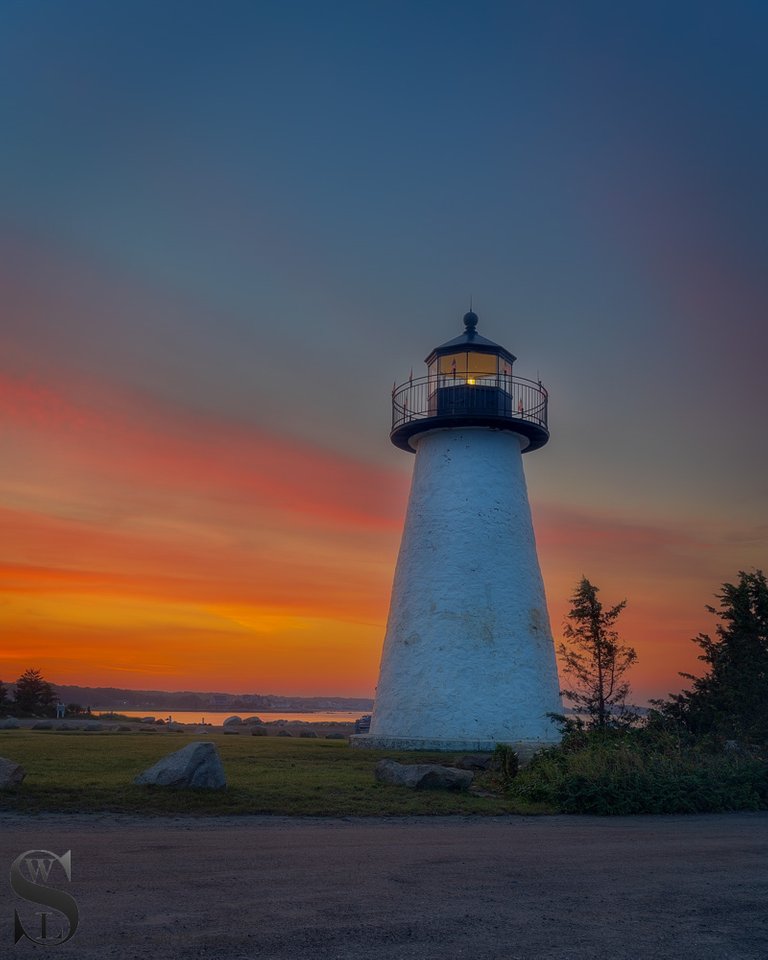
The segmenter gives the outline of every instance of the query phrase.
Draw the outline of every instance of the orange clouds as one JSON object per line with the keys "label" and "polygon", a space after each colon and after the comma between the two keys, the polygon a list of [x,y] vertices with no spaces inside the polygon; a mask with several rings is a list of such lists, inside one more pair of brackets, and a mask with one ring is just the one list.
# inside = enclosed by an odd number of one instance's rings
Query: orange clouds
{"label": "orange clouds", "polygon": [[[64,384],[56,388],[5,376],[0,379],[0,399],[9,415],[0,441],[8,468],[0,482],[2,547],[0,559],[0,616],[9,641],[0,657],[0,674],[9,678],[31,661],[57,668],[60,680],[113,683],[114,673],[129,669],[144,687],[158,668],[157,648],[162,649],[162,672],[171,687],[210,686],[212,660],[221,686],[246,690],[271,689],[364,693],[372,686],[378,649],[368,641],[383,621],[408,478],[246,425],[182,414],[91,384]],[[314,664],[305,654],[314,643],[318,656]]]}
{"label": "orange clouds", "polygon": [[256,426],[151,405],[148,401],[89,384],[73,383],[56,390],[23,380],[0,375],[0,399],[8,416],[7,430],[25,431],[25,441],[34,447],[42,439],[48,457],[64,469],[74,466],[80,479],[85,473],[126,486],[139,483],[151,490],[208,496],[225,503],[270,504],[270,508],[324,523],[391,529],[397,527],[405,482],[403,476],[299,442],[287,439]]}

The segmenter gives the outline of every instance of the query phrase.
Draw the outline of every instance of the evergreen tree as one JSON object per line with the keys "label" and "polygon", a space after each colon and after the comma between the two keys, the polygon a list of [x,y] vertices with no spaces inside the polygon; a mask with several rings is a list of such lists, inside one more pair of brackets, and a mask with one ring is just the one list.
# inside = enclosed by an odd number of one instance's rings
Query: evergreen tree
{"label": "evergreen tree", "polygon": [[20,713],[35,714],[52,712],[52,708],[56,701],[56,694],[53,686],[43,678],[39,670],[29,669],[18,678],[15,685],[15,706]]}
{"label": "evergreen tree", "polygon": [[8,696],[8,692],[7,688],[1,680],[0,683],[0,714],[6,713],[9,703]]}
{"label": "evergreen tree", "polygon": [[635,649],[620,643],[614,624],[626,605],[626,600],[606,610],[597,598],[598,588],[582,577],[571,600],[571,608],[564,626],[564,642],[559,645],[558,651],[567,676],[574,681],[574,688],[563,690],[561,694],[576,707],[579,713],[586,713],[588,717],[587,727],[603,729],[610,726],[622,726],[630,723],[637,717],[625,706],[630,687],[624,676],[637,658]]}
{"label": "evergreen tree", "polygon": [[658,705],[663,716],[681,723],[697,735],[711,734],[744,742],[768,743],[768,581],[761,570],[751,573],[739,572],[738,584],[724,583],[721,593],[716,595],[720,602],[719,609],[708,605],[708,611],[719,618],[714,637],[701,633],[693,641],[703,650],[698,659],[707,664],[708,670],[702,678],[687,674],[680,675],[693,682],[691,688]]}

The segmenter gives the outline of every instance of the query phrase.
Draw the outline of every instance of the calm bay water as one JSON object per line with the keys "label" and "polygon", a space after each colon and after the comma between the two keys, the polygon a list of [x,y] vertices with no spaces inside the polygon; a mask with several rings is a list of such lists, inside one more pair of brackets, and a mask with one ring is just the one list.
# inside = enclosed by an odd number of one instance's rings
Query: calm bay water
{"label": "calm bay water", "polygon": [[[266,722],[277,720],[314,722],[318,723],[341,722],[350,723],[362,715],[363,711],[334,711],[298,713],[284,712],[268,713],[259,711],[254,713],[231,711],[226,712],[202,711],[144,710],[140,711],[116,708],[114,712],[133,718],[140,718],[153,715],[156,719],[167,719],[170,714],[175,722],[190,724],[200,723],[203,718],[207,724],[220,725],[230,716],[240,716],[243,720],[256,715]],[[102,710],[98,714],[102,714],[108,711]]]}

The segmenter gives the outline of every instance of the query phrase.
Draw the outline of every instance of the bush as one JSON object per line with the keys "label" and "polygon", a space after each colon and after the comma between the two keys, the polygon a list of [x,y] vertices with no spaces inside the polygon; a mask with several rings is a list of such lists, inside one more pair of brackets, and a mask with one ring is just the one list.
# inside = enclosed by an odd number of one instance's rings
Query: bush
{"label": "bush", "polygon": [[686,741],[674,736],[641,730],[578,732],[566,735],[561,745],[540,752],[509,786],[510,793],[523,800],[551,805],[565,813],[606,815],[719,812],[768,808],[768,763],[763,759],[726,753],[715,743]]}
{"label": "bush", "polygon": [[493,768],[499,771],[503,783],[508,784],[519,774],[519,759],[518,755],[510,745],[499,743],[495,749],[493,759]]}

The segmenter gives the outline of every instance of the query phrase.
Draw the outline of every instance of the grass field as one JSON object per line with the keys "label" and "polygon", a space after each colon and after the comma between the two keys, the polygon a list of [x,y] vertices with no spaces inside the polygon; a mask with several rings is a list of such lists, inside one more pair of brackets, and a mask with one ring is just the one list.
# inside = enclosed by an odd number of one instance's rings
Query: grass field
{"label": "grass field", "polygon": [[[0,756],[22,764],[28,774],[19,789],[0,791],[0,811],[89,813],[106,812],[146,815],[201,815],[266,814],[332,816],[415,815],[531,813],[544,811],[500,795],[482,796],[434,791],[413,791],[374,782],[374,764],[384,756],[411,762],[450,762],[449,756],[354,750],[345,741],[312,739],[167,733],[148,735],[137,733],[0,730]],[[176,790],[135,786],[132,782],[136,775],[162,757],[192,741],[204,739],[217,743],[229,783],[227,791]]]}

